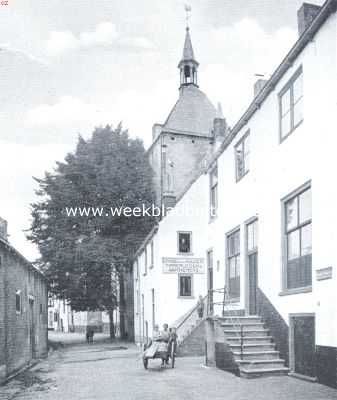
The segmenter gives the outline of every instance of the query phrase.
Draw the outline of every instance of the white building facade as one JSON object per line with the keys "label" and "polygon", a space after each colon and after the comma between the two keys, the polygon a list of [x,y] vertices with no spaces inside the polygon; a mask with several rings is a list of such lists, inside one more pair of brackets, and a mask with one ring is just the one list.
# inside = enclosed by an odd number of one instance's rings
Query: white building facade
{"label": "white building facade", "polygon": [[[213,294],[214,314],[235,310],[246,315],[261,315],[291,372],[336,387],[337,382],[337,254],[335,250],[337,239],[336,227],[337,221],[337,187],[334,180],[337,167],[335,154],[337,125],[336,116],[337,32],[336,1],[328,0],[321,8],[313,6],[308,9],[312,13],[310,21],[303,21],[299,13],[301,32],[297,42],[251,103],[248,109],[226,137],[220,151],[209,164],[207,173],[201,172],[199,178],[189,185],[175,207],[209,210],[200,217],[185,217],[165,216],[137,253],[134,266],[135,298],[135,330],[138,340],[151,335],[153,323],[173,323],[195,305],[199,294],[206,295],[209,289],[221,289]],[[176,273],[167,273],[166,258],[179,258],[172,264],[177,265],[181,256],[203,260],[202,273],[193,273],[191,278],[184,279],[178,268],[174,266]],[[189,254],[179,254],[179,232],[190,233]],[[190,298],[181,298],[181,285],[192,287]],[[223,306],[224,290],[227,298]]]}
{"label": "white building facade", "polygon": [[227,288],[229,307],[244,310],[246,314],[260,314],[264,319],[291,371],[299,374],[318,378],[322,382],[336,385],[337,325],[337,285],[336,272],[337,258],[334,249],[337,237],[334,226],[337,218],[335,206],[337,198],[337,187],[332,183],[337,166],[333,153],[336,146],[336,139],[333,133],[337,131],[335,115],[336,109],[336,33],[337,22],[335,8],[331,8],[334,2],[327,2],[311,25],[301,37],[231,132],[231,137],[226,141],[222,154],[215,160],[209,172],[216,166],[218,177],[218,198],[217,217],[210,220],[208,227],[207,248],[212,248],[214,260],[218,260],[220,268],[214,271],[214,286]]}
{"label": "white building facade", "polygon": [[207,292],[206,268],[204,246],[207,237],[205,229],[208,220],[207,207],[207,193],[204,189],[208,182],[208,177],[204,173],[185,194],[175,207],[159,224],[150,234],[136,254],[134,265],[135,313],[135,335],[136,341],[145,341],[152,336],[152,331],[155,324],[162,326],[165,322],[171,326],[175,325],[175,321],[196,305],[199,295],[205,296]]}

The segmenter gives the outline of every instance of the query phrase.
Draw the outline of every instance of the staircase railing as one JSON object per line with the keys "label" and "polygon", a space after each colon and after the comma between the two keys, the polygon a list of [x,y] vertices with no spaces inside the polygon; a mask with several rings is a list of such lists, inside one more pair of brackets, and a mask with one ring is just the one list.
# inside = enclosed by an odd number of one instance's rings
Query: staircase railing
{"label": "staircase railing", "polygon": [[[196,323],[200,319],[198,315],[198,310],[200,305],[199,301],[192,309],[188,311],[182,319],[175,326],[178,337],[178,340],[184,336],[184,329],[186,326],[186,330]],[[208,295],[207,295],[202,298],[203,304],[207,304],[208,306]],[[202,319],[206,318],[207,312],[204,311]]]}
{"label": "staircase railing", "polygon": [[[232,313],[236,310],[228,306],[231,304],[230,299],[229,292],[226,286],[222,288],[218,289],[213,289],[208,291],[208,299],[207,316],[214,316],[214,305],[222,305],[222,317],[226,316],[230,321],[234,328],[233,336],[239,338],[240,348],[240,359],[243,360],[244,350],[244,328],[242,323],[239,323],[238,317]],[[214,302],[214,294],[217,293],[223,294],[222,301]],[[249,366],[252,364],[250,362]]]}

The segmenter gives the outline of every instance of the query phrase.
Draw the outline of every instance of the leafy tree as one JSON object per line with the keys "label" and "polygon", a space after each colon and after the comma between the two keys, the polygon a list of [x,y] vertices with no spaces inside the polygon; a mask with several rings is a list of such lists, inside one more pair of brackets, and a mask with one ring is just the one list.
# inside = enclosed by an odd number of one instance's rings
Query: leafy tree
{"label": "leafy tree", "polygon": [[[51,291],[60,297],[68,300],[73,309],[78,311],[91,310],[107,310],[110,315],[112,337],[113,325],[112,316],[118,302],[117,294],[130,265],[132,255],[155,222],[153,218],[146,216],[111,215],[110,207],[150,207],[154,200],[154,192],[152,188],[152,172],[142,142],[138,139],[131,139],[126,131],[120,125],[116,130],[109,126],[95,129],[89,141],[79,137],[75,152],[67,155],[64,162],[58,162],[53,173],[46,173],[43,179],[34,179],[40,184],[36,193],[40,200],[31,205],[32,224],[28,237],[33,243],[37,244],[41,254],[40,264],[49,280]],[[91,212],[86,216],[81,216],[78,211],[84,207],[91,208],[99,211],[100,215]],[[70,206],[74,212],[69,216]],[[121,314],[121,325],[125,320]]]}

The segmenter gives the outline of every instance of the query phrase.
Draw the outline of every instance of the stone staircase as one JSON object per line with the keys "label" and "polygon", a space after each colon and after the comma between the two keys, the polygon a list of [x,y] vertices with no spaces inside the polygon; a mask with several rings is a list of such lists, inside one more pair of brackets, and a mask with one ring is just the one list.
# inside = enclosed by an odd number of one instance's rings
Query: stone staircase
{"label": "stone staircase", "polygon": [[[197,305],[194,306],[173,323],[170,325],[176,327],[177,339],[177,356],[183,357],[184,356],[201,356],[205,355],[205,321],[203,318],[199,318],[198,314]],[[203,298],[206,304],[207,299],[207,296]]]}
{"label": "stone staircase", "polygon": [[178,344],[177,349],[177,357],[192,356],[205,356],[205,336],[206,336],[204,320],[198,320],[193,324],[189,325],[189,329],[185,331],[183,336],[178,336],[177,343]]}
{"label": "stone staircase", "polygon": [[225,340],[229,347],[233,355],[235,363],[237,364],[240,372],[240,376],[250,378],[268,375],[281,375],[289,373],[289,369],[285,367],[285,361],[281,359],[272,338],[269,334],[268,330],[264,327],[264,324],[259,316],[226,316],[224,317],[218,317],[217,320],[224,332]]}

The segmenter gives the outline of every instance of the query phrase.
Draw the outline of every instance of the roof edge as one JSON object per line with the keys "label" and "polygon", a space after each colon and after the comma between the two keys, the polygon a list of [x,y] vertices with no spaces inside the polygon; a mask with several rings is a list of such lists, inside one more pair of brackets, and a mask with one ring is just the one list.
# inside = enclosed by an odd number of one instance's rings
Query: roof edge
{"label": "roof edge", "polygon": [[137,257],[141,254],[145,247],[147,245],[157,232],[159,228],[159,224],[157,223],[151,230],[140,245],[136,251],[133,258],[133,262],[135,261]]}
{"label": "roof edge", "polygon": [[210,162],[208,169],[224,151],[244,126],[248,123],[250,119],[261,106],[263,102],[264,102],[280,80],[292,65],[298,56],[312,39],[329,16],[337,10],[337,0],[327,0],[322,6],[321,10],[306,31],[301,35],[276,69],[261,91],[252,101],[246,110],[236,123],[231,130],[227,140],[224,141],[212,162]]}
{"label": "roof edge", "polygon": [[47,280],[47,279],[43,273],[43,272],[39,270],[29,261],[17,250],[8,242],[5,240],[1,238],[0,239],[0,244],[2,245],[8,250],[14,254],[14,256],[21,260],[26,266],[32,270],[37,273],[45,280]]}

